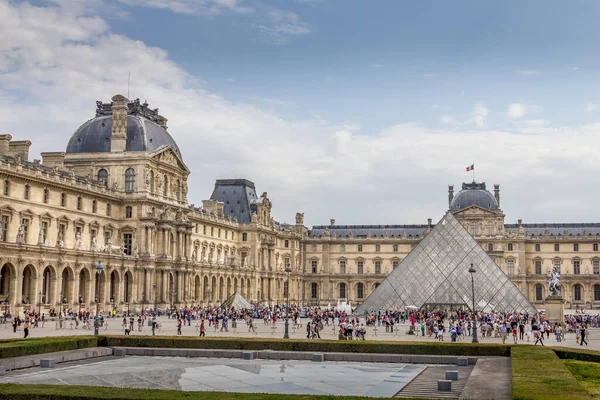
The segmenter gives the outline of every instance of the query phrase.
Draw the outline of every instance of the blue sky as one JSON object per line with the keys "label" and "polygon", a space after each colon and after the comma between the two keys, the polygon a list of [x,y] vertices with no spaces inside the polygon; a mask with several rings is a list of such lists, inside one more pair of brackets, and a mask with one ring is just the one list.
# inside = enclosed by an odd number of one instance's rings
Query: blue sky
{"label": "blue sky", "polygon": [[33,152],[60,150],[80,123],[93,116],[95,100],[108,101],[116,92],[127,94],[127,73],[131,73],[131,94],[162,110],[191,170],[189,201],[198,204],[210,195],[215,178],[245,177],[255,182],[259,191],[269,191],[278,221],[292,221],[295,211],[305,212],[307,222],[318,225],[334,217],[340,223],[424,223],[428,217],[439,218],[447,208],[447,185],[471,179],[463,168],[475,161],[478,180],[501,184],[502,206],[510,223],[521,217],[526,222],[599,221],[600,211],[594,204],[600,190],[588,183],[596,181],[600,141],[600,30],[596,29],[600,3],[593,1],[379,1],[303,0],[269,1],[217,0],[39,0],[31,2],[0,0],[0,36],[7,38],[0,46],[0,131],[34,141]]}

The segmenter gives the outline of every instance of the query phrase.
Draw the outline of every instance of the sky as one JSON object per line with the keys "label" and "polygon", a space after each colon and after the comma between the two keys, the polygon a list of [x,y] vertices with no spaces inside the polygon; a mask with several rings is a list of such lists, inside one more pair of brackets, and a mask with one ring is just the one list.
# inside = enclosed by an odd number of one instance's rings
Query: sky
{"label": "sky", "polygon": [[293,223],[295,212],[305,212],[305,225],[321,225],[334,218],[337,224],[424,224],[428,217],[438,221],[448,208],[447,186],[473,180],[465,167],[475,163],[475,180],[500,185],[501,205],[508,222],[600,222],[598,173],[600,137],[600,32],[597,28],[600,1],[443,1],[272,0],[39,0],[27,2],[0,0],[0,133],[10,133],[15,140],[32,140],[31,159],[46,151],[63,151],[70,136],[81,124],[95,115],[95,100],[109,101],[116,93],[146,101],[169,119],[169,128],[190,170],[188,200],[197,205],[209,198],[216,179],[245,178],[255,182],[258,194],[268,192],[276,221]]}

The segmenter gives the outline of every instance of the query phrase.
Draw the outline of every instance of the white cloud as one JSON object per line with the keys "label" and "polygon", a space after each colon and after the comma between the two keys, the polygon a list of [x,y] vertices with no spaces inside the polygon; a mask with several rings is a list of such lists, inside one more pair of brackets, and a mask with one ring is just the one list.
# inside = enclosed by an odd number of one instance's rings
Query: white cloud
{"label": "white cloud", "polygon": [[121,3],[131,6],[147,7],[151,8],[166,9],[176,13],[185,14],[192,14],[206,16],[211,16],[220,15],[228,12],[241,13],[247,13],[252,12],[254,8],[245,4],[249,3],[242,0],[117,0]]}
{"label": "white cloud", "polygon": [[[171,60],[166,51],[111,32],[104,20],[59,7],[42,8],[0,0],[0,78],[0,131],[11,133],[16,140],[32,139],[32,157],[38,158],[39,151],[63,151],[71,134],[81,123],[94,116],[95,100],[108,101],[115,93],[126,93],[128,72],[132,72],[132,96],[145,100],[169,119],[169,130],[179,145],[184,159],[191,170],[189,200],[196,204],[209,197],[216,178],[245,177],[254,181],[259,191],[267,191],[274,204],[274,215],[277,220],[292,222],[295,211],[306,212],[308,224],[321,223],[334,216],[340,223],[424,223],[427,217],[439,218],[447,208],[446,184],[470,179],[464,171],[465,161],[476,160],[480,179],[503,185],[503,209],[509,222],[523,217],[526,222],[590,221],[600,219],[600,211],[593,202],[583,202],[575,207],[563,207],[564,202],[572,200],[572,183],[594,181],[600,157],[596,150],[600,145],[600,123],[571,127],[552,126],[550,122],[525,122],[518,131],[505,131],[486,128],[488,109],[482,102],[474,106],[469,120],[446,129],[431,129],[417,123],[399,123],[368,135],[352,124],[338,125],[316,118],[312,120],[289,120],[247,102],[232,102],[206,90],[200,81]],[[585,185],[585,198],[600,197],[600,187]],[[522,129],[537,129],[531,135]]]}
{"label": "white cloud", "polygon": [[506,114],[509,118],[519,118],[523,117],[526,113],[527,109],[525,105],[521,103],[511,103],[508,107]]}
{"label": "white cloud", "polygon": [[276,44],[282,44],[287,42],[291,36],[304,35],[311,33],[311,30],[306,22],[301,21],[297,14],[292,12],[275,9],[270,9],[267,14],[270,20],[266,23],[262,23],[257,25],[266,40],[271,43]]}
{"label": "white cloud", "polygon": [[591,112],[598,111],[599,108],[598,104],[593,103],[588,101],[586,109],[587,112]]}
{"label": "white cloud", "polygon": [[453,117],[447,115],[443,115],[440,120],[441,123],[445,124],[456,125],[460,123]]}
{"label": "white cloud", "polygon": [[486,119],[489,112],[488,108],[482,103],[477,103],[474,108],[471,114],[473,123],[478,127],[481,128],[485,128],[486,126]]}
{"label": "white cloud", "polygon": [[523,76],[534,76],[541,75],[542,73],[541,71],[537,70],[519,70],[515,72],[517,73],[516,74]]}

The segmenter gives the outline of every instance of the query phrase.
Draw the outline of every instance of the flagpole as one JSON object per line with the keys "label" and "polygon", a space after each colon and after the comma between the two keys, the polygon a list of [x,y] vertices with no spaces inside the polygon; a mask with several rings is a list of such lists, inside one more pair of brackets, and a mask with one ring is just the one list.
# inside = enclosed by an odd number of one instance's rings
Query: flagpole
{"label": "flagpole", "polygon": [[473,160],[472,167],[473,165],[472,172],[473,182],[475,182],[474,169],[474,162]]}

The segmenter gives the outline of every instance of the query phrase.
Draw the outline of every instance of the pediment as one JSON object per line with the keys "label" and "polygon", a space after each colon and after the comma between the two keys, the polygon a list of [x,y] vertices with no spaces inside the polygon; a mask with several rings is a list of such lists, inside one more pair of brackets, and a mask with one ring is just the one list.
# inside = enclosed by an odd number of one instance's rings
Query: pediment
{"label": "pediment", "polygon": [[187,173],[191,172],[189,170],[178,153],[174,151],[171,146],[164,146],[157,149],[154,153],[150,154],[152,159],[157,162],[162,163],[178,168],[187,172]]}
{"label": "pediment", "polygon": [[85,225],[85,220],[81,219],[83,218],[79,218],[74,221],[75,225]]}
{"label": "pediment", "polygon": [[475,216],[479,217],[484,216],[490,216],[495,215],[498,213],[493,211],[477,205],[472,205],[453,213],[454,216],[459,218],[462,217],[470,217]]}
{"label": "pediment", "polygon": [[11,206],[9,205],[5,205],[1,207],[0,206],[0,211],[4,212],[5,213],[13,213],[17,211]]}
{"label": "pediment", "polygon": [[31,209],[27,209],[20,212],[21,217],[22,217],[26,216],[33,217],[36,215]]}

